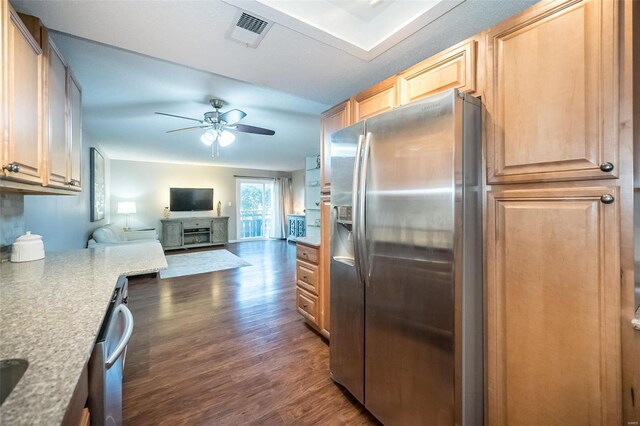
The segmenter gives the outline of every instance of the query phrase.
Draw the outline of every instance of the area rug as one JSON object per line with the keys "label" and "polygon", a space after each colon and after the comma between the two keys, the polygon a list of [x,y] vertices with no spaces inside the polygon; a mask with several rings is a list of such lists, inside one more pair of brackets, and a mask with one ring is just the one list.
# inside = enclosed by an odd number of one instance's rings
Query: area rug
{"label": "area rug", "polygon": [[213,250],[182,254],[170,255],[166,256],[168,269],[160,271],[160,277],[163,279],[211,272],[242,267],[251,265],[250,263],[226,250]]}

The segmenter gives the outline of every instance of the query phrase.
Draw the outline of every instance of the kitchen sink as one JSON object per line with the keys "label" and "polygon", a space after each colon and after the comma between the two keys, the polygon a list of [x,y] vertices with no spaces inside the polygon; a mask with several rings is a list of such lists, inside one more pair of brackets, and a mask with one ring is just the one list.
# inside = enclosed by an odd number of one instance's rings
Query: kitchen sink
{"label": "kitchen sink", "polygon": [[4,403],[4,402],[18,383],[26,370],[28,366],[28,361],[23,359],[7,359],[3,360],[0,360],[0,404]]}

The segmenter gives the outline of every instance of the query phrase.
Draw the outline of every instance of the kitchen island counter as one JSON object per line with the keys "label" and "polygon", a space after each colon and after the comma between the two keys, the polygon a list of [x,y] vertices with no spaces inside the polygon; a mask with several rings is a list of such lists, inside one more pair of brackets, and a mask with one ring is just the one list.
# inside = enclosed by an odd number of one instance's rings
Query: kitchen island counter
{"label": "kitchen island counter", "polygon": [[28,360],[29,366],[13,391],[0,407],[0,424],[61,424],[83,370],[89,358],[117,281],[118,277],[157,272],[168,267],[160,243],[150,243],[46,253],[46,259],[23,263],[0,263],[0,359],[22,358]]}

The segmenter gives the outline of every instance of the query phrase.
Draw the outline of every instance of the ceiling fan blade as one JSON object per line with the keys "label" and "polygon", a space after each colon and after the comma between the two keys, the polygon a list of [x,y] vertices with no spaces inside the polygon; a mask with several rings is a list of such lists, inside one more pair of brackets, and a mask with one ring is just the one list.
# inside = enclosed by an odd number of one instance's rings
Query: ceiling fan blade
{"label": "ceiling fan blade", "polygon": [[159,112],[155,112],[155,114],[167,116],[177,118],[185,119],[195,121],[200,123],[204,123],[204,121],[203,120],[187,117],[171,114]]}
{"label": "ceiling fan blade", "polygon": [[240,132],[257,134],[264,135],[274,135],[276,131],[268,129],[254,126],[241,124],[237,124],[231,127],[232,129]]}
{"label": "ceiling fan blade", "polygon": [[212,126],[207,125],[205,126],[196,126],[184,128],[177,129],[166,131],[166,133],[170,133],[184,131],[198,129],[202,129],[207,128]]}
{"label": "ceiling fan blade", "polygon": [[242,119],[247,115],[246,113],[242,111],[237,109],[233,109],[222,114],[218,117],[219,121],[223,121],[227,123],[228,125],[232,125],[236,123]]}

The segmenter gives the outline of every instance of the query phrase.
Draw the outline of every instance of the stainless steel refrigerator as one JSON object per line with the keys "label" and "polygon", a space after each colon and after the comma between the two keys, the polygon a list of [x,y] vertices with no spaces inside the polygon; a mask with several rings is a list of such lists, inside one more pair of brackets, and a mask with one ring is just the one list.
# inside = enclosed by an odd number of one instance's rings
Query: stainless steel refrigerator
{"label": "stainless steel refrigerator", "polygon": [[331,146],[332,181],[331,206],[331,316],[330,364],[332,379],[345,387],[381,421],[389,425],[479,425],[483,423],[483,367],[481,173],[481,107],[476,98],[451,90],[365,120],[333,134]]}

